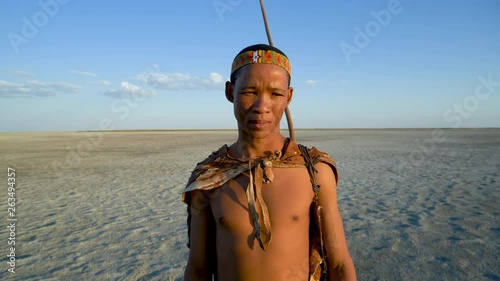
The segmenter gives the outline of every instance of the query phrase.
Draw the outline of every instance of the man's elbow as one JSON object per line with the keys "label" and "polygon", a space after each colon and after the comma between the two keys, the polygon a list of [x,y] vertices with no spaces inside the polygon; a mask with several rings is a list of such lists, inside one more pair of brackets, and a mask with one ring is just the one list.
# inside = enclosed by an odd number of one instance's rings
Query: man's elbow
{"label": "man's elbow", "polygon": [[184,276],[184,280],[187,281],[205,281],[212,280],[210,276],[209,275],[207,268],[202,266],[197,266],[193,264],[194,263],[188,261],[188,263],[185,270]]}
{"label": "man's elbow", "polygon": [[329,280],[357,280],[356,273],[353,261],[350,255],[348,253],[346,256],[341,259],[338,259],[331,262],[330,263],[329,268],[330,266],[330,272],[329,276],[330,276]]}

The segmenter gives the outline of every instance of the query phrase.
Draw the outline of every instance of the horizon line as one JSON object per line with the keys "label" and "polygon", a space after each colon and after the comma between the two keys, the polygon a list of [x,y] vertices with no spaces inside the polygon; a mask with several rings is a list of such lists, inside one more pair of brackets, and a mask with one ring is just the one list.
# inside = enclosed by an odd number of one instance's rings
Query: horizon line
{"label": "horizon line", "polygon": [[[225,129],[217,128],[219,129],[195,128],[190,128],[186,129],[127,129],[105,130],[101,130],[97,129],[93,130],[62,130],[20,131],[0,131],[0,133],[44,133],[85,132],[94,132],[98,131],[105,132],[178,132],[201,131],[239,131],[236,128],[232,129]],[[461,127],[457,128],[449,127],[384,127],[378,128],[294,128],[295,131],[320,130],[431,130],[440,129],[444,130],[477,129],[500,129],[500,127]],[[283,131],[289,131],[285,128],[279,130]]]}

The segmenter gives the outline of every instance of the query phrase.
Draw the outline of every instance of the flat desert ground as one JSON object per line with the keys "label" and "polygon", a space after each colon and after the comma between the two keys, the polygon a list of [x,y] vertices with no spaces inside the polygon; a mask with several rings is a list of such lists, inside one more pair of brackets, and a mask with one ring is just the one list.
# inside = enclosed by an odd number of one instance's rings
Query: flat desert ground
{"label": "flat desert ground", "polygon": [[[0,280],[181,280],[188,256],[186,217],[186,207],[180,200],[180,194],[195,164],[223,145],[236,141],[236,131],[120,131],[108,132],[0,133],[0,209],[0,252],[3,257],[0,269]],[[378,129],[374,130],[297,130],[297,141],[310,147],[315,146],[331,155],[337,162],[340,174],[338,186],[338,201],[344,224],[349,247],[360,280],[500,280],[500,129]],[[16,170],[16,186],[15,273],[8,273],[9,237],[7,206],[7,170],[10,166]]]}

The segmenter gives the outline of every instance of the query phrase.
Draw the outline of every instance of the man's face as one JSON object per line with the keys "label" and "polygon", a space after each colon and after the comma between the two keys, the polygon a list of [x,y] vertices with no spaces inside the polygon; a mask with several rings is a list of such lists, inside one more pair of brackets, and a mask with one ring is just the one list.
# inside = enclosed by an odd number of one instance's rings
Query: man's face
{"label": "man's face", "polygon": [[284,69],[278,66],[270,64],[251,64],[241,68],[240,73],[236,80],[234,85],[229,82],[226,83],[226,96],[228,100],[234,104],[234,113],[238,123],[239,130],[244,133],[253,138],[265,138],[279,132],[281,119],[284,111],[290,102],[293,94],[293,88],[288,87],[288,74]]}

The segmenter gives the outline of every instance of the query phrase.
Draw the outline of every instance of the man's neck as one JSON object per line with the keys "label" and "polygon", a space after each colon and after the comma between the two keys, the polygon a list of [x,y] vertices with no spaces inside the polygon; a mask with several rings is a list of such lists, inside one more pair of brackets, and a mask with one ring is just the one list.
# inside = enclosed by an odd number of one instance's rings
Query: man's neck
{"label": "man's neck", "polygon": [[260,157],[267,156],[275,153],[273,152],[277,150],[281,151],[285,144],[286,138],[280,134],[277,135],[259,139],[248,137],[242,136],[240,135],[238,139],[234,144],[229,147],[229,152],[231,156],[240,159],[244,160],[248,160],[255,157]]}

